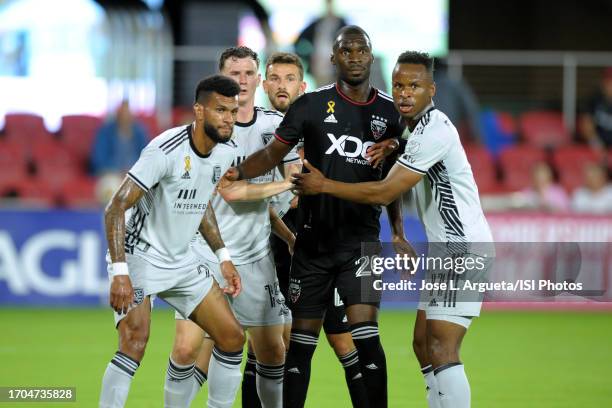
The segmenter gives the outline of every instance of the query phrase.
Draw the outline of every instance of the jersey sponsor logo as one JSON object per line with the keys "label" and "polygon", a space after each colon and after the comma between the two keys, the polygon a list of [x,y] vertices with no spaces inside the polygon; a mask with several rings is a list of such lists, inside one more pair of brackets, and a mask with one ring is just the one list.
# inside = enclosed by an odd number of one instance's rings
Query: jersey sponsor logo
{"label": "jersey sponsor logo", "polygon": [[324,119],[324,123],[338,123],[338,122],[335,117],[334,114],[331,114]]}
{"label": "jersey sponsor logo", "polygon": [[289,296],[292,303],[296,303],[299,298],[301,294],[301,281],[293,278],[290,280],[289,289]]}
{"label": "jersey sponsor logo", "polygon": [[387,127],[387,119],[383,117],[375,115],[372,115],[371,124],[371,129],[374,139],[377,140],[383,136],[386,131]]}
{"label": "jersey sponsor logo", "polygon": [[218,182],[221,176],[221,166],[219,165],[215,165],[213,169],[212,179],[212,183],[215,184]]}
{"label": "jersey sponsor logo", "polygon": [[328,155],[337,154],[342,157],[347,157],[346,162],[364,165],[369,165],[369,162],[366,156],[367,149],[375,143],[371,141],[362,142],[362,140],[356,137],[348,135],[342,135],[337,138],[333,133],[326,133],[332,145],[324,153]]}
{"label": "jersey sponsor logo", "polygon": [[194,199],[196,195],[197,191],[197,189],[180,189],[179,192],[177,199]]}
{"label": "jersey sponsor logo", "polygon": [[184,171],[185,171],[181,178],[184,179],[191,179],[190,175],[191,165],[191,161],[190,156],[185,156],[184,159]]}

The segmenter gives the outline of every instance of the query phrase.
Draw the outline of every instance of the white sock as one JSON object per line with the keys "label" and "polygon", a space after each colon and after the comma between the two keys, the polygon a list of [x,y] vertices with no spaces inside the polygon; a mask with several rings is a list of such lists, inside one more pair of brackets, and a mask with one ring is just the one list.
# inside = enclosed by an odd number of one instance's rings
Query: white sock
{"label": "white sock", "polygon": [[207,374],[200,370],[196,365],[194,369],[194,374],[192,378],[192,386],[188,400],[189,406],[193,400],[201,389],[203,385],[207,380]]}
{"label": "white sock", "polygon": [[438,384],[436,378],[434,374],[434,370],[431,364],[427,366],[420,369],[424,377],[426,384],[427,396],[428,408],[441,408],[439,397],[439,393]]}
{"label": "white sock", "polygon": [[220,350],[215,346],[212,353],[212,357],[209,364],[208,380],[209,384],[208,403],[208,408],[231,408],[234,402],[242,377],[240,366],[242,358],[242,351],[234,352],[225,352]]}
{"label": "white sock", "polygon": [[284,368],[284,364],[276,365],[275,366],[262,364],[258,362],[256,364],[256,382],[257,392],[263,408],[282,408],[283,378]]}
{"label": "white sock", "polygon": [[459,363],[450,363],[435,369],[434,372],[438,384],[441,408],[469,408],[471,396],[470,387],[468,380],[465,373],[463,364]]}
{"label": "white sock", "polygon": [[102,382],[102,388],[99,403],[99,408],[120,408],[124,407],[129,391],[132,379],[139,366],[139,363],[123,353],[117,351],[108,365],[104,374]]}
{"label": "white sock", "polygon": [[164,387],[164,408],[185,408],[189,407],[191,401],[189,400],[193,387],[194,368],[195,364],[193,363],[185,365],[176,364],[170,357],[169,360]]}

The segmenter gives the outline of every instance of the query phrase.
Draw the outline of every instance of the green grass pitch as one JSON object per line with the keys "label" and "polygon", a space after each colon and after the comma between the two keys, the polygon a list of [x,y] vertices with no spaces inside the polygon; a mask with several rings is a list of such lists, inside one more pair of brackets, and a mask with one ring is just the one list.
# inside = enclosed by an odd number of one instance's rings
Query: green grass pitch
{"label": "green grass pitch", "polygon": [[[612,313],[532,312],[485,312],[473,324],[465,339],[462,354],[472,388],[473,407],[552,407],[612,407]],[[15,407],[96,407],[102,375],[106,365],[116,348],[116,336],[110,309],[12,309],[0,309],[0,320],[3,329],[0,335],[0,386],[75,386],[77,390],[77,403],[18,403]],[[382,311],[380,319],[381,334],[387,357],[389,378],[389,407],[426,407],[423,381],[411,349],[411,341],[414,312]],[[174,327],[173,312],[168,309],[154,310],[150,341],[145,358],[132,384],[127,407],[162,407],[164,374],[173,339]],[[342,369],[323,337],[315,355],[307,407],[350,407]],[[201,392],[193,406],[205,407],[205,392]],[[9,407],[10,403],[0,403],[0,408]],[[239,397],[235,406],[240,407]]]}

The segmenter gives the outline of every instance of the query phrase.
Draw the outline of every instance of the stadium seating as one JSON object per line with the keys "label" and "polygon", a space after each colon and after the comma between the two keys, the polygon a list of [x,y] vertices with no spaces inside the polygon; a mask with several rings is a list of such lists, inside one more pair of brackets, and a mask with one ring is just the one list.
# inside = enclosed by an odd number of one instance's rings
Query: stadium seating
{"label": "stadium seating", "polygon": [[82,176],[71,180],[62,185],[60,193],[60,202],[65,206],[70,208],[89,207],[99,207],[96,197],[96,183],[95,179],[86,176]]}
{"label": "stadium seating", "polygon": [[46,207],[54,207],[57,203],[57,195],[48,183],[43,180],[36,178],[29,177],[29,178],[23,180],[17,185],[15,189],[22,203],[27,206]]}
{"label": "stadium seating", "polygon": [[472,169],[480,194],[485,194],[498,192],[500,191],[500,187],[497,181],[497,173],[493,157],[485,147],[477,145],[466,145],[465,149],[467,157]]}
{"label": "stadium seating", "polygon": [[568,144],[572,137],[565,127],[561,113],[552,111],[530,111],[522,114],[519,118],[519,124],[521,133],[525,142],[534,146],[541,147],[556,147]]}
{"label": "stadium seating", "polygon": [[36,170],[37,178],[41,181],[47,183],[55,192],[66,182],[77,177],[81,172],[71,154],[60,142],[54,141],[37,143],[32,146],[32,157]]}
{"label": "stadium seating", "polygon": [[34,143],[51,140],[52,136],[47,130],[44,124],[43,118],[39,115],[26,113],[10,113],[5,115],[5,124],[4,131],[6,139],[9,140],[21,143],[27,146],[31,146]]}
{"label": "stadium seating", "polygon": [[0,145],[0,196],[4,195],[10,190],[14,190],[14,187],[26,178],[28,173],[28,165],[25,145],[11,141],[1,140]]}
{"label": "stadium seating", "polygon": [[96,133],[103,121],[99,118],[94,116],[84,115],[67,115],[62,117],[61,133],[62,141],[66,147],[74,157],[82,168],[86,170],[86,164],[88,163],[89,157]]}
{"label": "stadium seating", "polygon": [[535,164],[546,160],[546,154],[542,149],[524,144],[511,147],[504,150],[500,155],[499,162],[503,175],[503,181],[504,185],[508,190],[515,191],[521,190],[530,186],[532,178],[532,170]]}
{"label": "stadium seating", "polygon": [[583,184],[584,165],[588,163],[603,163],[603,157],[594,150],[585,146],[567,146],[556,149],[553,153],[553,164],[559,175],[559,179],[561,183],[567,190],[571,191]]}

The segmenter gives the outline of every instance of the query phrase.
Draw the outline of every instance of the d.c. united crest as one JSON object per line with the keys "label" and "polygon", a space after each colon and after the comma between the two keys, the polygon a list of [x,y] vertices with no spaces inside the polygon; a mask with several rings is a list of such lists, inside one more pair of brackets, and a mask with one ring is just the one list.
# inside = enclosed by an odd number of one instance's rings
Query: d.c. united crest
{"label": "d.c. united crest", "polygon": [[383,136],[387,128],[387,119],[379,116],[373,115],[372,116],[371,125],[371,129],[374,139],[377,140]]}

